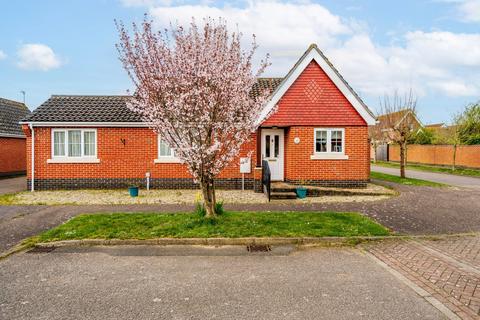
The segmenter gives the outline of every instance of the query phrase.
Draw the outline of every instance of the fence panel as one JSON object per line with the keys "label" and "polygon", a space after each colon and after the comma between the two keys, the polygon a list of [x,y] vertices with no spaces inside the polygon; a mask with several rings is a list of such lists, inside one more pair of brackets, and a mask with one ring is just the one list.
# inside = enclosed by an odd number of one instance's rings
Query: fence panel
{"label": "fence panel", "polygon": [[[425,164],[449,166],[453,164],[453,157],[454,149],[452,145],[409,145],[407,151],[407,162]],[[470,145],[466,146],[457,146],[456,165],[459,166],[473,168],[480,168],[480,145]],[[389,161],[400,161],[399,152],[399,145],[390,145],[389,150]]]}

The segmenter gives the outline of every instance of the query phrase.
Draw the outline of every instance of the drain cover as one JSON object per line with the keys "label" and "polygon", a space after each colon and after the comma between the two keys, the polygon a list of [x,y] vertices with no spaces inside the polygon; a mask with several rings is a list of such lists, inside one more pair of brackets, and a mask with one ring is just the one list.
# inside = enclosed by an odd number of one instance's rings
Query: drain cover
{"label": "drain cover", "polygon": [[251,252],[267,252],[271,251],[271,246],[269,245],[248,245],[247,248],[248,251]]}
{"label": "drain cover", "polygon": [[26,252],[29,253],[47,253],[51,252],[56,248],[52,246],[53,247],[36,247]]}

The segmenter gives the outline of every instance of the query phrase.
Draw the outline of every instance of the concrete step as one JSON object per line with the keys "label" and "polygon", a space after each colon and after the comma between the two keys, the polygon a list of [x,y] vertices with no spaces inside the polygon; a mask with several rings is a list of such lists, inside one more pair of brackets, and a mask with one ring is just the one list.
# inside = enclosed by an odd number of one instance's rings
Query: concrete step
{"label": "concrete step", "polygon": [[271,199],[278,199],[276,200],[285,199],[296,199],[297,197],[297,196],[295,192],[271,192],[271,196],[270,194]]}
{"label": "concrete step", "polygon": [[290,192],[295,192],[296,190],[296,188],[294,187],[276,187],[272,186],[271,190],[272,194],[273,192],[277,193]]}

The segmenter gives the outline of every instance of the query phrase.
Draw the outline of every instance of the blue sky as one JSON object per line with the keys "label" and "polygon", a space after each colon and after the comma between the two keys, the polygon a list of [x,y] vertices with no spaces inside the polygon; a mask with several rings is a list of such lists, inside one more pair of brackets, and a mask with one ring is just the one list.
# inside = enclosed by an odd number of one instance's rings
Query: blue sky
{"label": "blue sky", "polygon": [[118,38],[113,19],[120,19],[127,23],[141,20],[145,12],[149,13],[159,28],[171,22],[187,23],[193,15],[198,19],[207,15],[225,17],[233,28],[237,25],[244,34],[245,45],[249,43],[251,34],[256,33],[259,46],[258,58],[270,52],[272,65],[266,72],[265,76],[283,76],[308,46],[315,41],[372,109],[377,109],[379,97],[394,90],[405,91],[412,87],[418,97],[418,107],[421,120],[426,123],[449,121],[452,114],[462,109],[466,104],[480,100],[480,0],[372,1],[347,0],[313,1],[234,1],[116,0],[65,0],[20,1],[3,1],[0,25],[0,97],[22,101],[21,90],[26,91],[26,101],[31,109],[35,109],[52,94],[122,94],[132,86],[117,58],[115,44]]}

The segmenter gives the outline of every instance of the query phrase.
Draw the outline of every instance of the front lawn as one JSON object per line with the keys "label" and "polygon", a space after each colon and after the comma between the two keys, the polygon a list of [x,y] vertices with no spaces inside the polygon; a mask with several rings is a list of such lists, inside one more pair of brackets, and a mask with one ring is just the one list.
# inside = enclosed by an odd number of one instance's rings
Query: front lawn
{"label": "front lawn", "polygon": [[[466,176],[480,177],[480,169],[457,168],[453,171],[450,167],[434,166],[430,165],[412,164],[407,164],[406,168],[413,170],[431,172],[444,173],[457,175]],[[376,161],[378,162],[371,164],[375,165],[392,168],[399,168],[401,164],[394,162]]]}
{"label": "front lawn", "polygon": [[335,236],[343,237],[360,236],[382,236],[389,235],[389,231],[385,227],[358,213],[306,212],[226,212],[213,221],[206,220],[193,213],[167,214],[139,213],[87,214],[78,216],[62,225],[47,231],[38,236],[34,241],[45,242],[78,239],[146,239],[170,237],[174,238],[247,237],[312,237]]}
{"label": "front lawn", "polygon": [[425,180],[410,178],[402,178],[398,176],[382,173],[372,171],[370,175],[371,178],[374,179],[386,181],[406,185],[424,186],[437,187],[444,187],[448,185],[440,183]]}

